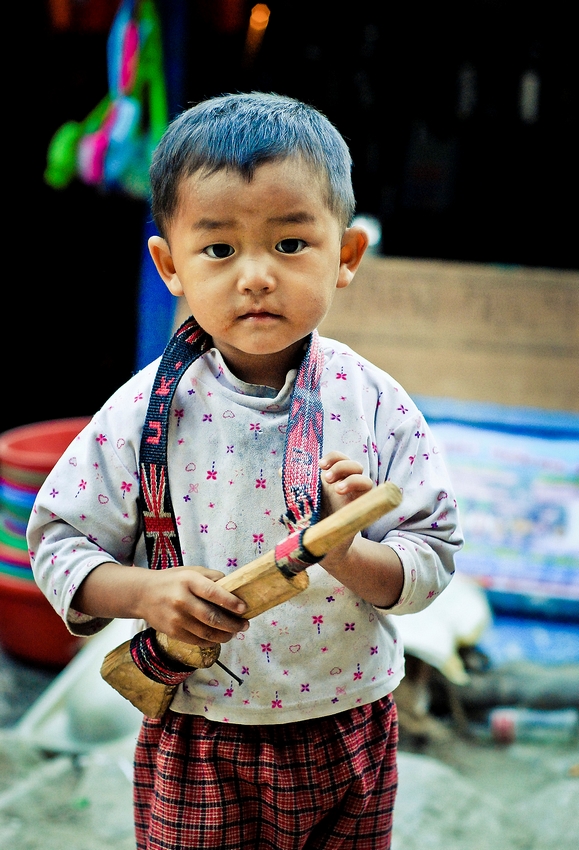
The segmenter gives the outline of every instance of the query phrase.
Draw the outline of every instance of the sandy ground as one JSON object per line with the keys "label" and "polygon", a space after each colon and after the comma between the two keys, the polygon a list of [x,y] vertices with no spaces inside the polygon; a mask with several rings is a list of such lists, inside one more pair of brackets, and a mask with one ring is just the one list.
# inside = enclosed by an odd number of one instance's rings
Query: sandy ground
{"label": "sandy ground", "polygon": [[[399,757],[400,778],[392,850],[576,850],[579,846],[579,746],[577,741],[531,743],[521,741],[504,746],[474,735],[468,717],[458,724],[455,716],[437,718],[433,734],[420,736],[403,731]],[[93,745],[84,753],[51,752],[16,733],[19,721],[56,682],[55,675],[0,655],[0,847],[14,850],[134,850],[131,814],[131,761],[134,742],[133,729],[116,739]]]}

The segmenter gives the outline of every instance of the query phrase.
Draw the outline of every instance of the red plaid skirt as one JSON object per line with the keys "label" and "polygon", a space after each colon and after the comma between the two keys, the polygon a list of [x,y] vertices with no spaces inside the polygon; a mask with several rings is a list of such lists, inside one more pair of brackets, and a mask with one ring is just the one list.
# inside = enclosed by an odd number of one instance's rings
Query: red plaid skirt
{"label": "red plaid skirt", "polygon": [[389,850],[397,784],[396,756],[398,733],[396,707],[390,695],[370,705],[315,720],[278,725],[250,726],[210,722],[201,716],[177,714],[170,711],[160,720],[144,719],[136,747],[134,782],[135,825],[138,850],[193,850],[209,848],[231,850]]}

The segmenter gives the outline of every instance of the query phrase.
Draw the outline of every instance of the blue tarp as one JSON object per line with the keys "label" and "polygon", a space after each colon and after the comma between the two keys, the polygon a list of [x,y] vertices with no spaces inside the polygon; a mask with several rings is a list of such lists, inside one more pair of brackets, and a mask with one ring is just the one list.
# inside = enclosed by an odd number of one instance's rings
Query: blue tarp
{"label": "blue tarp", "polygon": [[579,415],[574,413],[522,408],[435,398],[421,397],[416,400],[440,442],[456,490],[466,541],[456,560],[457,569],[474,578],[485,588],[491,605],[496,612],[525,614],[579,622]]}

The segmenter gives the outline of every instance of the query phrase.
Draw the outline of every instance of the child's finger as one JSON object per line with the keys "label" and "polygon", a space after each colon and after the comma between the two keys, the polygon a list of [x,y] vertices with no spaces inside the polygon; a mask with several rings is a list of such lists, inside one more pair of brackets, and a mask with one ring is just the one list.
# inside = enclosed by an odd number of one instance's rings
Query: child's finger
{"label": "child's finger", "polygon": [[225,611],[214,606],[199,604],[200,600],[197,600],[194,608],[196,616],[191,620],[189,628],[198,640],[203,640],[209,643],[219,642],[223,643],[231,639],[234,635],[246,630],[249,626],[248,621],[230,615]]}
{"label": "child's finger", "polygon": [[[232,614],[242,615],[247,609],[247,604],[230,592],[216,583],[214,578],[202,574],[196,570],[191,570],[191,574],[188,578],[188,588],[191,595],[198,597],[214,605],[221,609],[232,612]],[[210,571],[214,573],[218,573],[218,571]],[[221,577],[222,573],[217,576]]]}
{"label": "child's finger", "polygon": [[339,479],[335,485],[336,491],[341,494],[346,494],[359,496],[369,491],[373,486],[372,482],[367,476],[360,474],[352,474],[340,480]]}
{"label": "child's finger", "polygon": [[323,471],[323,478],[329,483],[333,483],[341,479],[345,479],[350,476],[355,475],[360,475],[364,472],[361,464],[348,458],[338,460]]}
{"label": "child's finger", "polygon": [[341,460],[349,460],[348,456],[343,453],[336,451],[332,451],[327,453],[321,458],[319,462],[319,466],[323,469],[328,469],[337,462]]}

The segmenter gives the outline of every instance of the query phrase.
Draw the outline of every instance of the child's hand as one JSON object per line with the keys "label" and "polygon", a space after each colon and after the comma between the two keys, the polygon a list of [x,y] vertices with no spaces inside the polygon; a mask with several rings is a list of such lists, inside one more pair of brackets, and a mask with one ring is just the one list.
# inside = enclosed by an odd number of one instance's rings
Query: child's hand
{"label": "child's hand", "polygon": [[[351,459],[346,455],[336,451],[332,451],[323,456],[320,461],[322,490],[322,504],[321,517],[328,516],[373,488],[373,484],[370,478],[363,474],[363,468],[361,464]],[[335,563],[344,564],[346,560],[355,536],[336,547],[322,560],[323,567],[332,573],[332,567]]]}
{"label": "child's hand", "polygon": [[[360,533],[334,548],[320,561],[320,565],[332,576],[366,601],[381,608],[390,608],[399,598],[403,588],[404,574],[400,559],[393,549],[378,542],[364,538]],[[363,474],[363,466],[339,452],[329,452],[320,460],[322,491],[322,516],[327,516],[372,489],[374,485],[370,478]]]}
{"label": "child's hand", "polygon": [[321,469],[322,495],[322,516],[327,516],[372,489],[373,485],[371,479],[363,474],[363,468],[361,464],[352,460],[343,453],[334,451],[328,453],[321,458],[319,465]]}
{"label": "child's hand", "polygon": [[247,605],[235,596],[215,583],[224,573],[202,567],[185,566],[163,570],[146,572],[152,578],[143,585],[141,602],[143,617],[149,625],[175,639],[203,647],[216,643],[227,643],[235,634],[248,628],[249,622],[242,617]]}
{"label": "child's hand", "polygon": [[139,619],[145,620],[154,629],[178,640],[204,647],[229,641],[235,634],[248,628],[250,622],[242,617],[247,608],[247,604],[215,582],[224,575],[220,572],[202,567],[185,566],[159,570],[131,567],[112,562],[104,562],[94,569],[84,578],[71,603],[76,610],[95,617]]}

